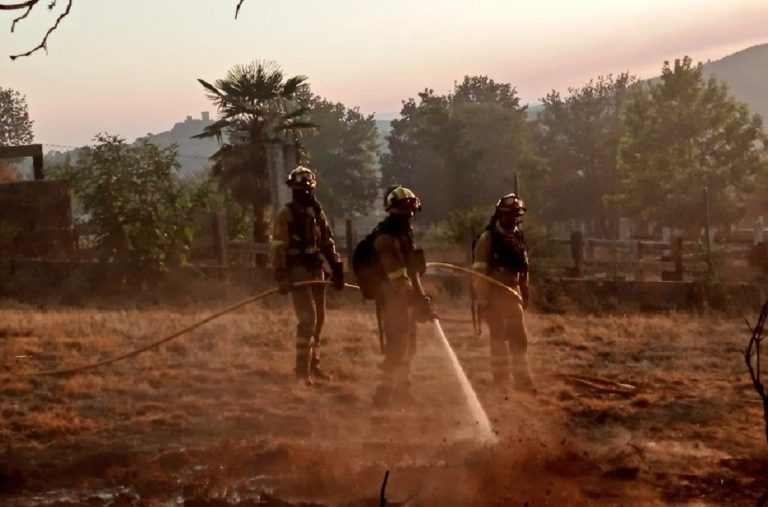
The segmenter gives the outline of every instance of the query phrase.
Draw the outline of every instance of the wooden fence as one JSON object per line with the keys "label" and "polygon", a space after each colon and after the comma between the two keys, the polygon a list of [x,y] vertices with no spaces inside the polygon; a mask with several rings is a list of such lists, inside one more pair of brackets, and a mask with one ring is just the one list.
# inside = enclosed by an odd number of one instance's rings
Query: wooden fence
{"label": "wooden fence", "polygon": [[676,236],[667,241],[657,239],[649,240],[630,239],[612,240],[597,238],[585,238],[580,231],[573,231],[569,238],[550,238],[550,243],[569,246],[572,265],[563,267],[565,277],[580,278],[602,278],[607,279],[681,281],[700,277],[714,269],[720,274],[739,279],[748,279],[756,274],[768,272],[768,247],[765,242],[752,244],[751,231],[749,236],[743,231],[720,236],[707,254],[705,242],[692,241]]}

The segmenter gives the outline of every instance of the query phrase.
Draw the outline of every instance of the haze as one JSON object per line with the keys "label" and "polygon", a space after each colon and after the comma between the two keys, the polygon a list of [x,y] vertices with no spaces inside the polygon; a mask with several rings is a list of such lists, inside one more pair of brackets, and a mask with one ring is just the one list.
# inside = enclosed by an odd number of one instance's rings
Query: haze
{"label": "haze", "polygon": [[14,88],[26,95],[37,142],[62,145],[85,145],[98,131],[119,134],[129,139],[166,129],[189,114],[212,109],[196,79],[217,80],[233,65],[257,59],[276,59],[288,74],[307,74],[316,94],[390,118],[400,110],[401,101],[428,87],[443,93],[465,74],[484,74],[515,85],[525,102],[533,102],[550,90],[579,85],[594,76],[628,70],[645,78],[658,74],[662,61],[687,54],[699,60],[717,59],[767,39],[768,4],[761,0],[678,0],[633,2],[601,0],[483,0],[479,1],[441,0],[362,2],[358,0],[297,0],[293,2],[246,0],[238,20],[233,20],[236,0],[134,0],[130,2],[76,0],[72,13],[50,39],[48,52],[11,62],[7,56],[35,47],[56,15],[40,9],[10,34],[11,15],[0,16],[0,86]]}

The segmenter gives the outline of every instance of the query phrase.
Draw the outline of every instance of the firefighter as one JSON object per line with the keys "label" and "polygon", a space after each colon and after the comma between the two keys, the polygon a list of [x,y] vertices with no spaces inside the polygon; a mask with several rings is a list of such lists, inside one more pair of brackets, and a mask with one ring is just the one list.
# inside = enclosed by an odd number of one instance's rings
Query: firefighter
{"label": "firefighter", "polygon": [[306,287],[293,287],[296,282],[325,280],[326,275],[323,265],[323,256],[330,265],[332,285],[339,291],[344,287],[343,265],[334,243],[333,233],[322,207],[315,197],[316,175],[306,167],[299,166],[290,173],[286,183],[292,189],[292,200],[279,213],[274,225],[272,248],[272,264],[275,279],[281,292],[290,294],[297,319],[295,372],[297,379],[311,386],[314,380],[327,381],[331,378],[320,369],[321,333],[325,318],[325,287],[321,285]]}
{"label": "firefighter", "polygon": [[516,290],[522,298],[522,303],[507,291],[480,279],[474,279],[473,283],[480,314],[488,324],[490,335],[491,368],[495,383],[502,387],[510,383],[510,355],[515,388],[525,392],[535,392],[527,361],[527,349],[528,341],[524,315],[529,299],[529,266],[527,249],[524,236],[520,227],[522,218],[526,211],[525,203],[514,192],[501,197],[496,206],[495,212],[485,230],[476,241],[473,254],[473,269],[498,281]]}
{"label": "firefighter", "polygon": [[410,365],[416,348],[416,322],[423,322],[435,318],[434,311],[430,298],[426,296],[420,279],[426,269],[423,251],[415,248],[412,225],[412,219],[421,209],[421,202],[412,191],[401,186],[389,188],[385,193],[384,205],[388,215],[374,230],[375,239],[373,245],[381,268],[382,278],[375,296],[376,309],[383,338],[384,360],[381,366],[383,377],[374,395],[374,404],[384,406],[393,403],[407,403],[412,401],[410,390]]}

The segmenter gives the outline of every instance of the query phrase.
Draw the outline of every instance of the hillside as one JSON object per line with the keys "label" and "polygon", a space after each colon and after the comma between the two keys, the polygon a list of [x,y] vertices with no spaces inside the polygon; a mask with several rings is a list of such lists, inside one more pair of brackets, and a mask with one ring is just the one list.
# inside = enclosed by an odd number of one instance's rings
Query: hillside
{"label": "hillside", "polygon": [[738,52],[716,61],[705,63],[705,73],[713,75],[727,83],[733,96],[740,101],[747,103],[752,112],[760,114],[764,119],[768,118],[768,44],[761,44]]}
{"label": "hillside", "polygon": [[149,134],[144,138],[158,145],[166,147],[174,143],[178,145],[178,159],[182,167],[181,171],[185,176],[207,170],[211,164],[208,158],[218,150],[219,145],[215,139],[191,139],[195,135],[201,133],[205,127],[213,123],[208,113],[204,112],[199,119],[194,119],[188,115],[185,121],[176,123],[170,131],[154,134]]}
{"label": "hillside", "polygon": [[[748,48],[715,61],[705,62],[704,69],[705,76],[713,75],[717,78],[727,83],[731,94],[739,101],[747,104],[751,112],[760,114],[765,121],[768,116],[768,43]],[[544,109],[540,103],[529,104],[528,111],[529,119],[534,119]],[[653,81],[659,78],[655,77],[648,81]],[[572,86],[581,86],[577,83]]]}

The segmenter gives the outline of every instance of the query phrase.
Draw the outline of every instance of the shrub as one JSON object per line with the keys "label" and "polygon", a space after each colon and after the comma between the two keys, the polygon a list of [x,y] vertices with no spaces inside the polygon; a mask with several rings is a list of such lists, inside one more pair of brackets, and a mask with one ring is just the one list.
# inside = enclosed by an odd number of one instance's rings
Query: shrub
{"label": "shrub", "polygon": [[97,144],[82,150],[75,164],[57,167],[53,174],[70,182],[85,218],[96,227],[96,247],[102,262],[118,263],[125,267],[130,279],[137,282],[156,281],[162,272],[185,261],[193,233],[188,219],[192,209],[202,205],[209,191],[208,186],[185,183],[180,179],[176,146],[162,148],[144,139],[130,146],[122,138],[100,133],[96,138]]}

